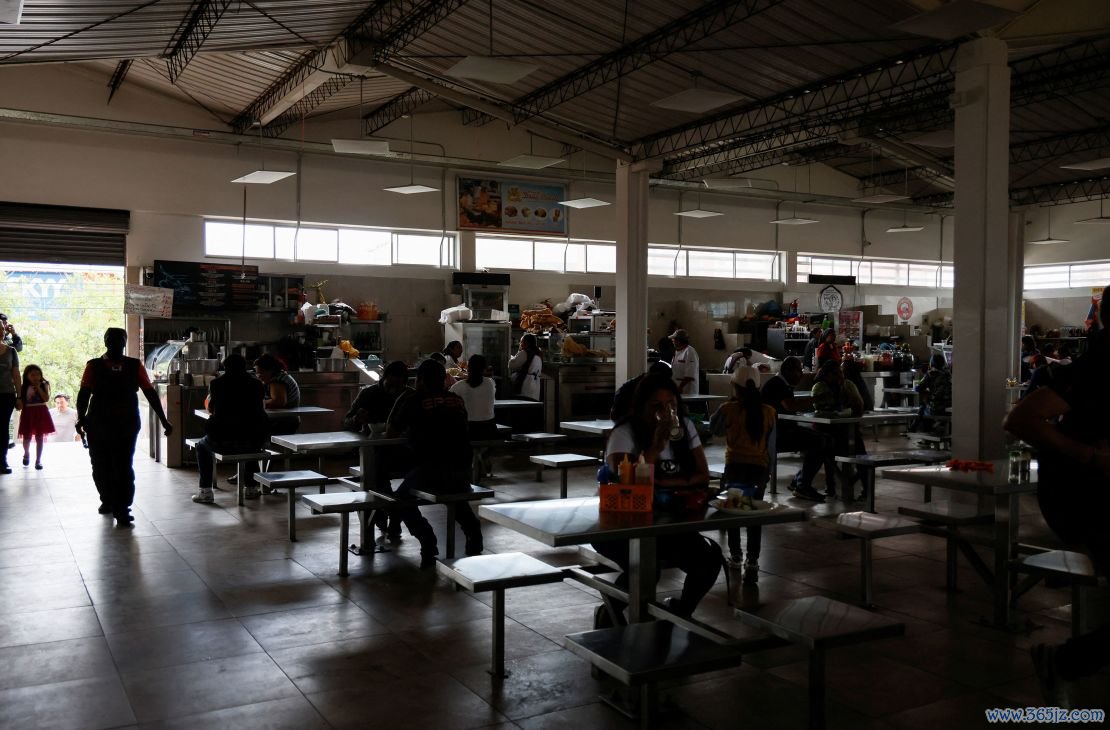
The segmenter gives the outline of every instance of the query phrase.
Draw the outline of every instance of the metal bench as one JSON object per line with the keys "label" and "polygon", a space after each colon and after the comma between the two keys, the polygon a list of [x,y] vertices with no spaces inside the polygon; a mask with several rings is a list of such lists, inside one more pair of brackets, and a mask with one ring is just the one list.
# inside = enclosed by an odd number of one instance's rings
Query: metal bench
{"label": "metal bench", "polygon": [[213,452],[213,457],[218,464],[236,464],[237,488],[237,505],[241,506],[245,504],[245,494],[248,487],[244,478],[242,464],[250,462],[257,462],[266,460],[271,457],[271,452],[266,450],[261,451],[229,454]]}
{"label": "metal bench", "polygon": [[825,724],[825,652],[831,649],[904,634],[904,624],[849,604],[819,596],[771,602],[750,610],[737,610],[736,614],[742,623],[766,631],[775,636],[809,650],[809,728],[822,729]]}
{"label": "metal bench", "polygon": [[[935,449],[912,449],[873,454],[865,454],[850,456],[835,456],[835,462],[855,465],[858,472],[866,503],[866,511],[875,512],[875,500],[876,468],[912,464],[927,464],[943,462],[949,460],[949,452]],[[931,487],[925,487],[925,501],[929,502],[931,498]]]}
{"label": "metal bench", "polygon": [[562,454],[548,454],[534,455],[529,458],[531,462],[540,465],[539,471],[542,473],[544,466],[560,470],[560,498],[564,500],[567,496],[568,484],[568,469],[581,466],[596,465],[600,463],[599,458],[570,453]]}
{"label": "metal bench", "polygon": [[1093,563],[1086,554],[1064,550],[1051,550],[1012,561],[1010,565],[1012,571],[1028,575],[1014,590],[1014,600],[1027,591],[1041,579],[1063,581],[1070,586],[1072,593],[1071,615],[1072,635],[1077,636],[1082,634],[1081,611],[1084,589],[1098,585],[1098,577]]}
{"label": "metal bench", "polygon": [[916,442],[924,448],[929,449],[950,450],[952,439],[950,435],[941,435],[924,432],[906,432],[905,436],[909,439]]}
{"label": "metal bench", "polygon": [[437,572],[472,593],[492,591],[493,595],[491,669],[492,676],[499,679],[508,676],[504,666],[505,632],[505,589],[563,582],[565,570],[554,567],[526,554],[515,552],[465,557],[460,559],[437,562]]}
{"label": "metal bench", "polygon": [[717,640],[702,632],[664,619],[571,634],[566,637],[565,647],[571,652],[587,660],[595,667],[624,685],[638,689],[639,701],[638,715],[640,728],[651,728],[656,720],[658,696],[656,684],[663,681],[734,667],[740,664],[744,653],[783,645],[781,641],[770,637],[739,641],[723,635]]}
{"label": "metal bench", "polygon": [[[359,492],[307,495],[303,495],[301,499],[314,513],[327,514],[339,514],[341,519],[339,546],[339,576],[344,577],[348,576],[348,552],[360,555],[364,554],[363,546],[367,544],[367,528],[375,511],[389,509],[397,504],[397,500],[377,492]],[[349,543],[349,519],[352,512],[360,513],[360,542],[357,546]]]}
{"label": "metal bench", "polygon": [[259,484],[274,490],[283,489],[287,490],[288,506],[288,535],[290,541],[296,542],[295,506],[297,500],[296,489],[302,487],[318,487],[320,494],[325,494],[329,478],[317,472],[305,470],[295,470],[278,472],[260,472],[255,475],[255,479]]}
{"label": "metal bench", "polygon": [[992,579],[990,570],[971,546],[970,542],[960,533],[961,528],[979,524],[989,524],[993,519],[992,515],[980,513],[975,505],[946,502],[930,502],[917,507],[899,507],[898,512],[903,515],[917,519],[922,523],[922,532],[941,536],[946,538],[946,586],[949,591],[957,590],[957,553],[962,551],[975,570],[989,583]]}
{"label": "metal bench", "polygon": [[[512,435],[512,440],[533,445],[538,445],[540,449],[546,448],[549,444],[566,440],[567,436],[563,434],[543,432],[533,432],[531,433],[521,433]],[[537,481],[542,482],[544,468],[541,466],[536,470]]]}
{"label": "metal bench", "polygon": [[872,607],[872,585],[873,581],[872,558],[872,540],[921,532],[921,526],[918,522],[893,516],[879,515],[868,512],[853,512],[837,515],[837,529],[839,533],[861,539],[861,606]]}
{"label": "metal bench", "polygon": [[[455,557],[456,529],[456,515],[457,505],[462,502],[471,502],[493,497],[495,492],[491,489],[472,484],[468,491],[460,492],[439,494],[420,490],[410,490],[409,494],[423,503],[430,504],[441,504],[446,506],[447,512],[446,537],[446,555],[448,559]],[[391,486],[395,487],[400,485],[401,480],[391,480]]]}

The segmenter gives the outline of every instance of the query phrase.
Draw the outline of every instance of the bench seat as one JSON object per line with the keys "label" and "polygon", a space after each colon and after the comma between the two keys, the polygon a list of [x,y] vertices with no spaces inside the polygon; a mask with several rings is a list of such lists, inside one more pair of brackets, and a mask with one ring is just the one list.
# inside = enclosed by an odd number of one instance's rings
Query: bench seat
{"label": "bench seat", "polygon": [[963,527],[993,522],[993,515],[980,513],[975,505],[946,502],[930,502],[917,507],[899,507],[898,512],[905,516],[915,518],[921,522],[923,527],[922,531],[931,534],[938,534],[946,538],[946,586],[949,591],[955,591],[957,586],[957,555],[961,551],[980,575],[989,582],[991,578],[989,569],[960,532]]}
{"label": "bench seat", "polygon": [[504,591],[509,588],[539,585],[562,582],[566,571],[547,564],[526,554],[515,552],[508,553],[472,556],[451,560],[437,562],[437,571],[457,585],[473,593],[493,591],[491,667],[489,671],[495,678],[504,678],[507,674],[504,665],[505,629],[505,600]]}
{"label": "bench seat", "polygon": [[849,604],[819,596],[801,598],[770,602],[756,608],[737,610],[736,615],[742,623],[768,632],[791,643],[805,647],[809,650],[809,727],[818,730],[825,727],[825,652],[831,649],[904,634],[904,625],[894,620]]}
{"label": "bench seat", "polygon": [[[950,452],[939,449],[903,449],[895,451],[870,454],[839,456],[834,457],[836,462],[855,466],[859,475],[867,512],[875,512],[875,501],[876,471],[877,467],[883,467],[919,464],[931,464],[949,461]],[[931,501],[931,487],[925,486],[925,502]]]}
{"label": "bench seat", "polygon": [[304,470],[293,470],[277,472],[260,472],[255,475],[255,481],[271,490],[286,489],[288,501],[288,536],[290,541],[297,542],[295,521],[296,489],[304,487],[318,487],[320,494],[324,494],[329,477],[314,471]]}
{"label": "bench seat", "polygon": [[[348,573],[348,552],[362,555],[367,542],[367,527],[375,511],[388,509],[397,504],[396,500],[389,496],[373,492],[357,491],[326,494],[313,494],[303,495],[301,499],[314,513],[329,514],[339,514],[341,519],[339,562],[339,576],[346,577]],[[360,546],[348,545],[350,515],[353,511],[360,513]]]}
{"label": "bench seat", "polygon": [[894,516],[880,515],[869,512],[852,512],[837,515],[837,529],[839,533],[848,536],[859,538],[861,547],[860,567],[861,573],[861,606],[872,607],[873,562],[872,540],[921,532],[922,528],[920,522]]}
{"label": "bench seat", "polygon": [[1071,614],[1072,636],[1078,636],[1084,631],[1080,615],[1084,589],[1098,586],[1098,575],[1090,558],[1086,554],[1064,550],[1051,550],[1011,561],[1010,567],[1014,572],[1029,575],[1024,584],[1014,590],[1014,600],[1042,579],[1063,581],[1070,586],[1072,594]]}

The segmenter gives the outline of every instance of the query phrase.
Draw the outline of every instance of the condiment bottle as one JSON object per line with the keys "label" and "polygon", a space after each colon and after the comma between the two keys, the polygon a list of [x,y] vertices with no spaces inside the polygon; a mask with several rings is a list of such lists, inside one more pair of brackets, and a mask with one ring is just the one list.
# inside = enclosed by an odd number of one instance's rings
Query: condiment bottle
{"label": "condiment bottle", "polygon": [[612,477],[611,470],[607,463],[604,461],[597,471],[597,478],[599,485],[611,483]]}
{"label": "condiment bottle", "polygon": [[619,482],[622,484],[634,484],[634,466],[626,453],[624,459],[618,466]]}
{"label": "condiment bottle", "polygon": [[645,461],[642,454],[635,466],[635,483],[641,485],[648,485],[653,484],[653,465]]}

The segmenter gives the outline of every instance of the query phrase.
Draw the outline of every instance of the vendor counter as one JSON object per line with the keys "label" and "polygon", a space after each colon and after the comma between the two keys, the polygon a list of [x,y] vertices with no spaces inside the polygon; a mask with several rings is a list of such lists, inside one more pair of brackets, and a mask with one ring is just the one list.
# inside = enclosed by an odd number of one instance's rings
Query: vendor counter
{"label": "vendor counter", "polygon": [[[194,414],[194,410],[204,408],[204,401],[208,393],[207,387],[176,385],[161,383],[155,385],[174,432],[168,437],[164,436],[160,428],[148,428],[148,445],[151,458],[162,461],[170,468],[195,465],[195,457],[185,446],[185,439],[205,436],[204,421]],[[360,380],[360,371],[351,366],[347,369],[336,372],[299,371],[290,373],[298,383],[301,394],[301,405],[326,408],[333,412],[314,416],[310,419],[302,419],[301,432],[325,432],[342,430],[342,421],[363,384]],[[157,425],[157,419],[147,408],[147,423]]]}

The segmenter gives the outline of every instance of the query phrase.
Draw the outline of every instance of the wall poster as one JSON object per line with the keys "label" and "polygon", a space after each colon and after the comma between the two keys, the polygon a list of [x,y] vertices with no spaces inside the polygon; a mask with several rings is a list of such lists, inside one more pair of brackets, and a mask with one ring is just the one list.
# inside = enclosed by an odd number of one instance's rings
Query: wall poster
{"label": "wall poster", "polygon": [[457,181],[458,202],[457,209],[459,230],[479,230],[508,233],[522,233],[558,236],[567,236],[566,211],[558,202],[567,199],[567,186],[556,183],[544,183],[498,178],[480,178],[458,176]]}

